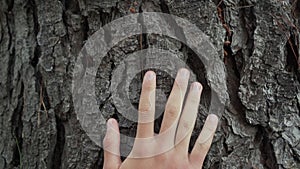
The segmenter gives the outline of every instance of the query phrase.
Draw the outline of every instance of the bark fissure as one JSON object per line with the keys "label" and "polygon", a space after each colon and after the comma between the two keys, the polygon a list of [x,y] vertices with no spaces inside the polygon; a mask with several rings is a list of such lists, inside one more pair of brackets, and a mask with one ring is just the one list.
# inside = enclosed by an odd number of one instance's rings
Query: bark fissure
{"label": "bark fissure", "polygon": [[165,1],[166,0],[160,0],[160,3],[161,11],[164,13],[170,14],[170,11],[168,6]]}
{"label": "bark fissure", "polygon": [[15,49],[16,48],[12,47],[12,50],[9,56],[10,56],[9,58],[8,65],[7,76],[7,80],[6,84],[7,88],[6,90],[8,93],[9,100],[7,101],[11,102],[11,99],[14,88],[13,90],[13,83],[14,73],[15,69],[14,71],[15,61]]}
{"label": "bark fissure", "polygon": [[260,148],[259,146],[261,153],[261,161],[265,168],[268,169],[279,169],[279,167],[277,163],[276,156],[275,158],[274,150],[272,144],[272,140],[268,137],[269,133],[266,129],[262,127],[258,127],[258,137],[261,137]]}
{"label": "bark fissure", "polygon": [[8,6],[8,8],[7,8],[9,12],[11,12],[14,6],[14,1],[16,0],[6,0],[6,2]]}
{"label": "bark fissure", "polygon": [[11,123],[12,129],[11,133],[15,140],[14,156],[12,162],[13,166],[18,167],[19,165],[21,169],[22,169],[22,141],[23,143],[22,132],[23,128],[22,117],[23,112],[24,100],[23,96],[24,94],[24,86],[23,82],[19,82],[21,83],[21,87],[20,92],[18,98],[18,102],[16,107],[13,112],[12,116],[11,120],[12,119]]}
{"label": "bark fissure", "polygon": [[286,47],[287,51],[286,58],[286,69],[288,72],[292,72],[296,77],[299,83],[300,83],[300,75],[299,71],[300,69],[299,54],[298,52],[299,46],[297,42],[296,35],[295,36],[293,32],[292,30],[289,39],[287,40]]}
{"label": "bark fissure", "polygon": [[[29,0],[30,6],[30,10],[31,8],[33,16],[33,20],[34,26],[33,24],[34,32],[35,37],[37,37],[39,30],[40,32],[40,27],[38,21],[37,7],[35,3],[35,0]],[[35,38],[35,42],[34,55],[30,62],[33,67],[37,70],[37,64],[39,63],[39,59],[41,55],[41,51],[40,47],[37,42],[37,38]]]}
{"label": "bark fissure", "polygon": [[[14,35],[14,31],[12,27],[13,23],[14,25],[14,20],[12,15],[10,14],[12,13],[8,13],[7,15],[6,13],[7,26],[9,38],[9,42],[7,51],[9,52],[8,64],[7,69],[7,75],[6,90],[8,94],[9,100],[7,101],[11,102],[11,100],[13,89],[13,81],[12,83],[14,76],[14,68],[16,56],[15,56]],[[9,11],[11,10],[13,9],[9,9]],[[12,5],[11,8],[13,7]]]}
{"label": "bark fissure", "polygon": [[[175,36],[179,39],[183,40],[183,42],[181,42],[182,46],[186,46],[184,45],[187,44],[186,38],[182,28],[177,24],[174,18],[170,17],[167,16],[168,19],[166,21],[172,28],[175,32]],[[171,13],[167,3],[166,4],[165,0],[160,0],[160,7],[163,13],[171,14],[173,15],[177,15],[172,13]]]}
{"label": "bark fissure", "polygon": [[56,116],[56,130],[57,128],[56,142],[53,154],[54,154],[53,157],[52,164],[52,169],[61,169],[62,167],[62,158],[64,150],[65,142],[65,128],[63,122],[64,121],[61,121],[59,117]]}

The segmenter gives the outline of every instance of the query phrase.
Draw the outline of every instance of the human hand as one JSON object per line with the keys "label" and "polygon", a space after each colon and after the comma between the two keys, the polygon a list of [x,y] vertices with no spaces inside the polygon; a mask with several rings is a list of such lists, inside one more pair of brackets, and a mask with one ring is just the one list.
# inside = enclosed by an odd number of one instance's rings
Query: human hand
{"label": "human hand", "polygon": [[188,149],[191,136],[196,119],[202,90],[201,83],[195,82],[191,85],[189,93],[186,99],[184,108],[182,109],[185,94],[188,86],[189,72],[187,69],[180,69],[177,75],[170,95],[166,104],[164,115],[159,134],[157,136],[154,132],[155,98],[156,80],[156,76],[154,72],[148,71],[145,75],[143,82],[141,95],[139,105],[139,114],[136,138],[131,152],[124,162],[121,162],[120,155],[120,135],[117,121],[114,119],[109,119],[107,123],[107,130],[106,135],[103,141],[104,149],[104,165],[103,169],[201,169],[212,142],[214,134],[218,124],[218,117],[212,114],[208,116],[201,132],[190,154],[188,153]]}

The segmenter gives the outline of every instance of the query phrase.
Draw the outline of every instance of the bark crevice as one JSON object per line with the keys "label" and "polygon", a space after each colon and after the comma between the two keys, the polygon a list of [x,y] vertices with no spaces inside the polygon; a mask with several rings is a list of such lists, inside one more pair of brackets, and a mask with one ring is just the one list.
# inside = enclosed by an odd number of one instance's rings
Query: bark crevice
{"label": "bark crevice", "polygon": [[272,141],[269,137],[269,133],[266,129],[262,127],[258,127],[257,137],[261,138],[260,139],[260,146],[259,148],[261,152],[261,163],[263,164],[264,168],[269,169],[279,169],[279,166],[278,166],[276,157],[274,151]]}
{"label": "bark crevice", "polygon": [[60,118],[56,116],[56,128],[57,132],[56,137],[56,142],[53,154],[54,154],[53,157],[52,164],[52,169],[61,169],[62,167],[62,160],[64,150],[65,142],[65,128],[62,120],[60,120]]}
{"label": "bark crevice", "polygon": [[16,167],[20,166],[21,169],[22,167],[22,144],[23,140],[22,135],[23,126],[22,119],[23,110],[24,102],[24,86],[23,82],[21,82],[21,86],[20,93],[18,97],[18,102],[16,107],[13,112],[12,117],[11,126],[12,124],[12,129],[11,133],[13,137],[15,140],[15,145],[13,155],[12,165]]}

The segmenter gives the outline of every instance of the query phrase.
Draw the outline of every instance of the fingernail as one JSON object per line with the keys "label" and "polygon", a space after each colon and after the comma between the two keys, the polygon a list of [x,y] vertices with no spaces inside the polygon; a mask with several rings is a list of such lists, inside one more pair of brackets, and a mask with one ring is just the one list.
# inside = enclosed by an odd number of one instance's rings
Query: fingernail
{"label": "fingernail", "polygon": [[190,74],[189,70],[188,70],[184,68],[180,69],[178,73],[181,78],[189,78],[189,72]]}
{"label": "fingernail", "polygon": [[145,76],[145,80],[151,81],[152,80],[155,78],[155,73],[151,71],[148,71]]}
{"label": "fingernail", "polygon": [[107,123],[107,129],[114,129],[115,127],[115,123],[116,123],[114,119],[113,120],[112,118],[108,120]]}
{"label": "fingernail", "polygon": [[192,87],[192,91],[196,91],[194,92],[198,91],[201,91],[202,89],[202,87],[200,83],[196,82],[194,83],[193,83],[191,87]]}
{"label": "fingernail", "polygon": [[212,123],[213,124],[218,123],[218,117],[214,114],[210,114],[208,117],[208,121]]}
{"label": "fingernail", "polygon": [[207,118],[206,122],[204,123],[206,123],[202,131],[201,132],[201,136],[199,142],[201,144],[203,144],[207,142],[211,137],[214,133],[215,129],[217,128],[218,122],[218,117],[216,115],[212,114],[210,114]]}

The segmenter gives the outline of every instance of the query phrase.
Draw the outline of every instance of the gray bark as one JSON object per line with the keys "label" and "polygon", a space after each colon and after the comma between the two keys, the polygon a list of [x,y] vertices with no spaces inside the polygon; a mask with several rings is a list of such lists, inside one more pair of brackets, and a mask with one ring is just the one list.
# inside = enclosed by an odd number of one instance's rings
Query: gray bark
{"label": "gray bark", "polygon": [[[152,11],[168,13],[184,18],[195,24],[208,36],[219,51],[220,58],[226,66],[227,85],[229,98],[211,149],[205,163],[204,168],[264,168],[277,169],[300,168],[300,123],[299,46],[299,23],[300,1],[296,0],[205,0],[201,1],[197,0],[139,0],[135,1],[119,0],[0,0],[0,7],[0,90],[0,168],[24,168],[29,169],[56,168],[101,168],[103,161],[103,150],[92,142],[82,129],[76,117],[72,103],[71,87],[72,71],[78,54],[88,38],[102,26],[116,19],[134,12]],[[99,68],[102,73],[100,82],[96,80],[97,94],[100,100],[105,100],[98,106],[106,118],[113,117],[119,119],[121,130],[124,134],[134,136],[136,124],[126,119],[115,109],[110,97],[109,90],[105,90],[110,81],[112,71],[125,55],[150,46],[160,47],[175,51],[178,56],[186,61],[197,75],[197,79],[204,84],[204,92],[192,140],[191,147],[200,131],[209,108],[210,86],[203,75],[205,71],[201,62],[193,60],[195,54],[185,45],[167,37],[148,35],[130,37],[109,51],[108,57]],[[132,105],[138,104],[141,76],[137,76],[131,87]],[[172,79],[161,73],[158,86],[166,93],[170,92]],[[160,120],[156,120],[155,130],[158,130]],[[231,44],[227,45],[228,40]]]}

